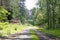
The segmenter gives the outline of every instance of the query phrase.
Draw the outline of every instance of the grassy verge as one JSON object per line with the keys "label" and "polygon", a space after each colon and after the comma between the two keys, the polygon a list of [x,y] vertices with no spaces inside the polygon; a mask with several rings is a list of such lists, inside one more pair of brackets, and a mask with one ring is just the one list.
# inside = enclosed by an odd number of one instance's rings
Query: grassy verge
{"label": "grassy verge", "polygon": [[60,38],[60,29],[51,29],[47,30],[44,28],[38,28],[39,31],[45,33],[45,34],[53,36],[58,37]]}
{"label": "grassy verge", "polygon": [[30,30],[31,36],[31,40],[38,40],[38,38],[33,30]]}
{"label": "grassy verge", "polygon": [[24,25],[12,24],[5,22],[7,23],[0,23],[0,36],[7,36],[13,34],[17,32],[19,32],[27,27],[25,26],[27,25]]}

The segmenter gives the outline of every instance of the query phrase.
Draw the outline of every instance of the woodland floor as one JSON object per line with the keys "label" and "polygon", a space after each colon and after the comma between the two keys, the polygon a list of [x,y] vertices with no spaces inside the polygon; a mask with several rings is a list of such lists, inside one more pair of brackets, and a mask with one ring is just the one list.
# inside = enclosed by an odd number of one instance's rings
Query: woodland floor
{"label": "woodland floor", "polygon": [[[0,38],[0,40],[31,40],[31,35],[34,35],[29,31],[32,30],[35,32],[35,34],[33,34],[37,36],[37,40],[60,40],[60,39],[56,38],[52,38],[48,36],[43,33],[39,32],[35,27],[32,27],[28,26],[28,27],[20,32],[13,34],[7,37],[4,37]],[[34,40],[34,39],[33,38],[33,40]]]}

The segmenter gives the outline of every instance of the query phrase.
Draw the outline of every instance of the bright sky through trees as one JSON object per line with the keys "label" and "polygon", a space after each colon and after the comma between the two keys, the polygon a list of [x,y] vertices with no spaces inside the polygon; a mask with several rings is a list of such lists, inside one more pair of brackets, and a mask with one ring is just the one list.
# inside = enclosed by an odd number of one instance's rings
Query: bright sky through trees
{"label": "bright sky through trees", "polygon": [[33,8],[34,7],[35,7],[36,2],[37,4],[37,0],[26,0],[26,6],[28,10],[29,8],[29,10]]}

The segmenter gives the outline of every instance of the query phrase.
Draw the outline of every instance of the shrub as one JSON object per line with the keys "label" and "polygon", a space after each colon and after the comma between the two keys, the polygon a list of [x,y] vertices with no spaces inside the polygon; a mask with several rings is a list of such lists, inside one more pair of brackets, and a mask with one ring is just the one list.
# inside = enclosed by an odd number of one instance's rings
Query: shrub
{"label": "shrub", "polygon": [[2,7],[0,7],[0,21],[4,21],[7,20],[7,14],[10,14],[7,10]]}

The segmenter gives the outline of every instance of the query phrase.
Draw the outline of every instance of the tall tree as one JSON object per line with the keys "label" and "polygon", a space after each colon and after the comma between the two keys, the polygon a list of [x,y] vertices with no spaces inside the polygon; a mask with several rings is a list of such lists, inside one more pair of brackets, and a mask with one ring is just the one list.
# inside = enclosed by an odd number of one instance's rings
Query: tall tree
{"label": "tall tree", "polygon": [[20,19],[23,24],[25,21],[25,0],[20,0]]}

